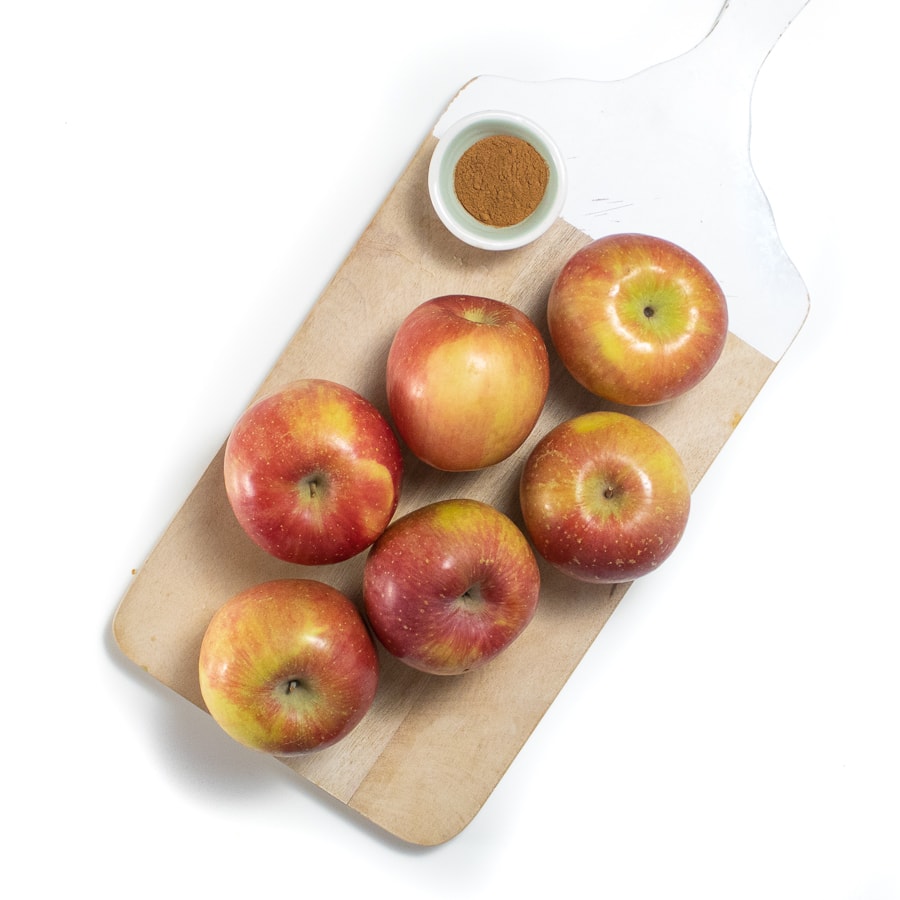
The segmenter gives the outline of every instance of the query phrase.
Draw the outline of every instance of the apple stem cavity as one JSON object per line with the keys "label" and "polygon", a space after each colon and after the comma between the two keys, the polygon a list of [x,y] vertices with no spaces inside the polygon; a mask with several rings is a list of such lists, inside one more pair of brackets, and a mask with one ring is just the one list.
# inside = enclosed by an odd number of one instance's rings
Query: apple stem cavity
{"label": "apple stem cavity", "polygon": [[463,318],[475,324],[494,325],[498,324],[496,315],[491,311],[478,307],[469,307],[463,314]]}
{"label": "apple stem cavity", "polygon": [[647,319],[652,318],[655,314],[655,310],[653,306],[648,305],[643,308],[643,313]]}
{"label": "apple stem cavity", "polygon": [[485,600],[482,592],[480,583],[476,582],[467,589],[458,599],[458,604],[461,608],[472,611],[482,608],[485,604]]}

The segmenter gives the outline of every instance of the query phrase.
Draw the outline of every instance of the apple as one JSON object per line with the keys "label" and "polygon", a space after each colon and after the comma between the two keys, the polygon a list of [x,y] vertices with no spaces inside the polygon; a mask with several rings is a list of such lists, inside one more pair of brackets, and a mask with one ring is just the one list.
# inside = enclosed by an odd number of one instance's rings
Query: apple
{"label": "apple", "polygon": [[445,471],[470,471],[490,466],[510,456],[530,434],[544,405],[549,386],[549,359],[546,345],[536,326],[526,314],[503,301],[468,295],[446,295],[423,302],[407,315],[395,334],[387,359],[386,382],[388,405],[397,431],[413,453],[433,467]]}
{"label": "apple", "polygon": [[709,270],[690,252],[662,238],[639,234],[618,234],[597,239],[576,252],[563,267],[552,285],[548,300],[547,317],[551,341],[570,374],[588,391],[615,403],[633,406],[649,406],[673,399],[695,386],[708,374],[723,352],[728,330],[728,309],[723,291]]}
{"label": "apple", "polygon": [[365,717],[375,697],[380,673],[376,647],[359,610],[343,593],[320,581],[308,579],[280,579],[257,584],[232,596],[215,612],[204,633],[198,658],[201,695],[211,716],[228,735],[249,748],[276,755],[293,756],[325,748],[346,736]]}
{"label": "apple", "polygon": [[604,583],[631,581],[656,569],[674,551],[686,528],[691,502],[690,489],[682,459],[670,442],[657,430],[633,416],[615,411],[588,412],[557,425],[536,444],[523,466],[520,478],[520,502],[525,528],[540,556],[559,570],[581,581]]}
{"label": "apple", "polygon": [[321,379],[298,380],[254,403],[239,419],[228,438],[223,456],[226,494],[239,524],[255,543],[279,560],[306,565],[320,565],[344,561],[369,547],[391,520],[399,501],[403,472],[403,458],[399,442],[385,417],[368,400],[344,385]]}
{"label": "apple", "polygon": [[389,653],[414,668],[434,675],[456,675],[481,667],[496,657],[518,637],[534,616],[540,589],[540,575],[537,561],[524,534],[508,517],[490,505],[471,499],[444,499],[419,508],[394,521],[368,552],[363,574],[363,607],[373,632]]}

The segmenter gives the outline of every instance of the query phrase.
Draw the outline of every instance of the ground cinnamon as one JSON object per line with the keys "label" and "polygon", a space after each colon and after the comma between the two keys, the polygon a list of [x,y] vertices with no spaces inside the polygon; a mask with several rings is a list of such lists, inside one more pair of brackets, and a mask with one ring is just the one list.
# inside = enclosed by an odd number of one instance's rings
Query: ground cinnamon
{"label": "ground cinnamon", "polygon": [[545,160],[529,142],[512,135],[492,135],[478,141],[462,155],[454,170],[454,188],[460,203],[475,218],[485,224],[497,227],[506,227],[520,223],[535,211],[546,191],[550,171]]}

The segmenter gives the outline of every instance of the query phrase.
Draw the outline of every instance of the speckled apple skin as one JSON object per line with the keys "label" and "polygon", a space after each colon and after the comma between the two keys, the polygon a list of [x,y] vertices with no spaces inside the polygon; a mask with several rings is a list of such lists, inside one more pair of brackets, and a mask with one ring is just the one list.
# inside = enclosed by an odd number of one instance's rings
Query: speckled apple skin
{"label": "speckled apple skin", "polygon": [[388,652],[412,667],[436,675],[459,675],[487,664],[510,646],[531,621],[537,607],[540,589],[539,566],[527,539],[511,519],[485,503],[467,499],[450,499],[423,506],[392,523],[370,550],[364,569],[363,588],[365,612],[373,631]]}
{"label": "speckled apple skin", "polygon": [[345,385],[322,379],[305,379],[291,383],[254,403],[239,419],[228,438],[224,456],[224,477],[227,496],[240,526],[257,545],[280,560],[303,565],[322,565],[342,562],[368,548],[384,530],[397,508],[402,487],[403,461],[401,446],[388,421],[370,401]]}
{"label": "speckled apple skin", "polygon": [[557,426],[537,443],[523,467],[520,482],[520,502],[526,529],[540,555],[564,573],[579,580],[600,583],[628,582],[654,571],[672,553],[682,537],[688,521],[692,496],[681,456],[661,433],[633,416],[613,411],[600,411],[581,415]]}
{"label": "speckled apple skin", "polygon": [[358,608],[344,595],[328,584],[310,579],[279,579],[255,585],[231,597],[213,615],[202,640],[199,658],[200,691],[210,714],[223,730],[239,743],[261,752],[289,756],[307,753],[333,745],[356,727],[371,707],[378,686],[379,666],[376,648]]}
{"label": "speckled apple skin", "polygon": [[398,432],[415,455],[433,467],[445,471],[473,471],[493,465],[509,457],[530,435],[544,406],[549,388],[549,353],[539,329],[524,312],[502,301],[466,295],[447,295],[423,302],[404,319],[393,338],[386,365],[386,390],[390,411]]}
{"label": "speckled apple skin", "polygon": [[649,406],[671,400],[696,386],[711,370],[723,352],[728,332],[728,311],[725,293],[709,269],[696,257],[678,245],[658,237],[639,234],[617,234],[597,239],[576,252],[563,267],[550,290],[546,316],[552,343],[570,374],[589,391],[612,402],[632,406]]}

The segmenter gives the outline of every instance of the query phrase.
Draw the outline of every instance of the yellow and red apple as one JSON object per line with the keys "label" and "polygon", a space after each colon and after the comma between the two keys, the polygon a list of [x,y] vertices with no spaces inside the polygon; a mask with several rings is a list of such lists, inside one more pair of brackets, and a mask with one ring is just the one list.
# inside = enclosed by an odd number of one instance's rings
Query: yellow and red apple
{"label": "yellow and red apple", "polygon": [[557,425],[536,444],[524,465],[520,479],[520,502],[525,526],[539,555],[559,570],[579,580],[600,583],[627,582],[651,572],[670,556],[684,534],[690,511],[690,489],[682,459],[670,442],[657,430],[631,415],[610,411],[589,412]]}
{"label": "yellow and red apple", "polygon": [[466,295],[446,295],[421,303],[403,320],[394,337],[387,360],[386,379],[388,405],[397,431],[413,453],[430,465],[443,471],[464,471],[484,468],[507,458],[523,443],[537,422],[549,389],[549,360],[546,345],[537,327],[525,313],[500,300]]}
{"label": "yellow and red apple", "polygon": [[282,579],[255,585],[231,597],[215,613],[204,632],[198,661],[201,694],[211,716],[228,735],[243,745],[262,752],[288,757],[328,747],[345,737],[365,717],[376,695],[379,673],[377,651],[359,610],[346,596],[327,584],[310,579]]}
{"label": "yellow and red apple", "polygon": [[277,559],[304,565],[320,565],[344,561],[370,546],[386,527],[398,506],[403,474],[403,459],[399,441],[385,418],[370,401],[344,385],[321,379],[304,379],[290,384],[253,404],[236,423],[225,446],[224,469],[226,493],[238,522],[254,542]]}
{"label": "yellow and red apple", "polygon": [[548,299],[547,318],[552,343],[568,371],[583,387],[600,397],[626,406],[648,406],[671,400],[696,386],[712,369],[724,349],[728,328],[728,313],[725,295],[712,273],[697,257],[670,241],[644,234],[617,234],[597,239],[579,250],[567,261],[555,280]]}
{"label": "yellow and red apple", "polygon": [[413,668],[435,675],[457,675],[485,665],[510,646],[531,621],[537,606],[540,587],[540,574],[536,558],[523,532],[505,515],[490,505],[471,499],[446,499],[421,507],[394,521],[368,552],[363,575],[363,607],[373,631],[388,652]]}

